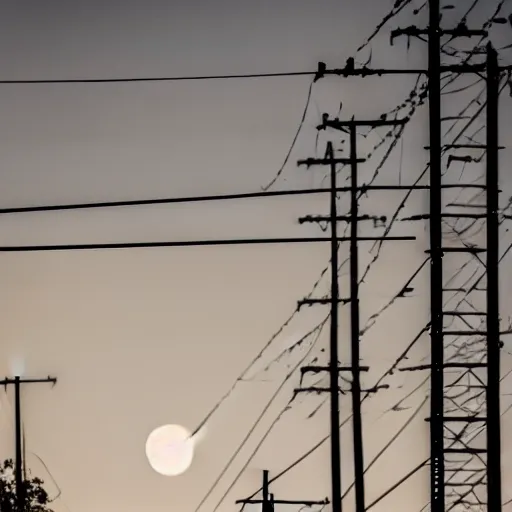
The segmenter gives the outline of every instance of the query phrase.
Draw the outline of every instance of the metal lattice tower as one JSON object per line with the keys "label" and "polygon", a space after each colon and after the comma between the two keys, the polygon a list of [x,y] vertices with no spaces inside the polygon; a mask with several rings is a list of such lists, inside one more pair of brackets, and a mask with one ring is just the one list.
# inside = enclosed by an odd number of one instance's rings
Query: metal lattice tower
{"label": "metal lattice tower", "polygon": [[[465,72],[485,71],[487,84],[487,102],[481,109],[486,115],[486,143],[441,144],[441,105],[439,99],[439,82],[431,83],[441,69],[440,58],[431,59],[438,71],[431,75],[430,130],[431,138],[430,151],[431,157],[430,214],[415,217],[410,220],[430,219],[431,291],[431,364],[407,368],[403,370],[431,370],[431,415],[429,419],[431,436],[431,511],[469,510],[497,512],[501,511],[500,380],[499,249],[498,130],[498,102],[500,81],[497,52],[488,44],[486,65],[466,65]],[[445,186],[441,178],[447,174],[451,163],[478,164],[485,157],[485,181],[479,185],[472,184],[471,188],[479,188],[478,201],[462,201],[445,204],[443,193]],[[463,233],[470,228],[459,230],[455,227],[461,221],[469,222],[469,227],[478,226],[479,240],[468,239]],[[456,234],[456,240],[448,240],[442,230],[446,225]],[[449,276],[445,266],[459,267],[454,276]],[[433,51],[440,51],[437,43]],[[481,153],[475,157],[469,153]]]}
{"label": "metal lattice tower", "polygon": [[465,146],[447,147],[449,157],[469,160],[470,155],[452,156],[453,151],[479,151],[486,156],[485,200],[474,204],[454,204],[455,213],[441,211],[442,219],[468,219],[474,224],[478,222],[485,225],[484,247],[461,239],[457,245],[442,247],[442,256],[449,258],[456,255],[463,266],[471,267],[470,259],[478,262],[477,270],[472,272],[462,283],[449,283],[443,274],[442,334],[443,346],[443,399],[442,422],[443,432],[444,478],[441,491],[444,496],[445,510],[486,510],[493,512],[501,511],[500,426],[500,361],[499,357],[500,331],[498,281],[499,277],[498,147],[498,118],[499,72],[496,52],[488,46],[487,67],[487,84],[486,141],[484,145],[469,144]]}

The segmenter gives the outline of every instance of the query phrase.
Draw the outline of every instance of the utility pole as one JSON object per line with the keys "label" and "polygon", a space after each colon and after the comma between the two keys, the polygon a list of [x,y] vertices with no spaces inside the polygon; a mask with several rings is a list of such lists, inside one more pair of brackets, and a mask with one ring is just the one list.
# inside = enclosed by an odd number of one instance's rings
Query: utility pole
{"label": "utility pole", "polygon": [[358,221],[359,210],[358,199],[357,135],[356,127],[352,122],[350,129],[351,193],[350,224],[351,228],[350,239],[350,284],[351,342],[352,390],[353,430],[353,439],[356,512],[365,512],[364,458],[362,425],[361,402],[360,354],[359,283]]}
{"label": "utility pole", "polygon": [[[330,384],[328,389],[311,387],[298,389],[297,392],[329,392],[331,403],[331,456],[332,478],[332,502],[333,512],[341,512],[341,466],[340,462],[339,373],[345,371],[352,373],[351,390],[352,397],[355,491],[356,512],[365,512],[364,460],[361,409],[361,384],[360,373],[369,369],[360,365],[359,283],[358,245],[361,239],[358,234],[358,225],[360,220],[369,220],[376,221],[377,217],[359,216],[358,198],[362,190],[358,184],[358,163],[366,161],[357,156],[357,129],[361,127],[375,128],[385,126],[404,126],[408,120],[385,120],[359,121],[354,119],[347,121],[331,120],[324,114],[322,123],[317,129],[331,128],[349,133],[350,141],[350,154],[348,159],[344,159],[342,163],[349,164],[351,171],[351,184],[350,188],[351,208],[349,217],[338,216],[336,207],[337,195],[337,165],[341,159],[335,159],[332,143],[328,143],[325,158],[320,160],[309,159],[298,163],[309,165],[330,165],[331,195],[330,213],[329,217],[317,216],[302,217],[299,222],[329,222],[331,226],[332,241],[331,246],[331,296],[329,301],[322,299],[309,299],[299,302],[299,306],[330,303],[331,307],[330,360],[328,367],[310,366],[302,368],[302,373],[312,372],[317,373],[325,371],[329,373]],[[351,228],[350,239],[350,297],[346,299],[339,299],[338,278],[338,260],[337,225],[340,221],[349,223]],[[340,302],[349,303],[351,310],[351,364],[347,367],[340,367],[338,355],[338,307]],[[414,237],[388,237],[375,237],[376,240],[414,240]]]}
{"label": "utility pole", "polygon": [[[299,164],[313,165],[319,163],[330,167],[330,215],[322,220],[328,220],[331,225],[331,259],[330,263],[331,275],[331,295],[328,301],[320,300],[324,303],[329,303],[331,308],[330,315],[330,346],[329,365],[322,370],[329,372],[330,416],[331,446],[330,454],[331,460],[331,488],[332,512],[342,512],[341,493],[341,453],[339,425],[339,416],[340,412],[339,403],[339,375],[338,338],[338,306],[340,301],[338,279],[338,266],[337,217],[337,163],[350,164],[352,159],[335,159],[332,143],[328,143],[325,154],[325,158],[318,162],[314,159],[299,162]],[[309,299],[308,304],[313,304],[319,302],[315,299]],[[306,222],[310,219],[299,219],[299,222]],[[303,304],[299,303],[299,308]]]}
{"label": "utility pole", "polygon": [[444,352],[443,321],[443,262],[442,239],[442,173],[441,150],[442,143],[441,128],[441,91],[440,0],[429,0],[428,55],[428,65],[429,71],[428,82],[430,166],[430,295],[431,323],[430,327],[431,343],[431,413],[430,444],[431,512],[445,512],[444,486],[444,427],[443,423],[444,407]]}
{"label": "utility pole", "polygon": [[487,145],[486,160],[487,174],[486,180],[487,190],[486,206],[487,250],[486,262],[487,284],[487,388],[487,461],[488,467],[487,480],[488,512],[500,512],[502,507],[501,476],[500,381],[500,351],[502,344],[500,338],[499,273],[499,149],[499,132],[498,125],[500,73],[497,53],[489,42],[487,49]]}
{"label": "utility pole", "polygon": [[270,493],[269,484],[270,484],[269,477],[269,470],[263,470],[262,493],[262,499],[255,499],[251,498],[238,500],[235,503],[244,505],[249,504],[261,504],[262,508],[262,512],[274,512],[275,508],[275,505],[299,505],[303,507],[311,507],[317,505],[328,505],[330,500],[326,499],[318,501],[300,500],[278,500],[274,499],[274,495]]}
{"label": "utility pole", "polygon": [[25,379],[18,376],[12,378],[6,378],[0,381],[0,385],[6,387],[10,385],[14,385],[15,407],[15,474],[16,496],[16,508],[17,512],[25,512],[24,466],[23,453],[22,419],[21,410],[21,384],[44,383],[51,383],[55,385],[57,381],[57,378],[50,377],[39,379]]}
{"label": "utility pole", "polygon": [[337,181],[337,170],[334,161],[334,152],[332,144],[327,145],[326,158],[331,160],[330,165],[330,192],[331,250],[331,305],[330,328],[330,358],[329,362],[330,392],[331,459],[332,501],[333,512],[341,512],[341,446],[339,428],[339,411],[338,354],[338,331],[339,327],[338,310],[339,293],[338,272],[337,213],[337,195],[336,191]]}

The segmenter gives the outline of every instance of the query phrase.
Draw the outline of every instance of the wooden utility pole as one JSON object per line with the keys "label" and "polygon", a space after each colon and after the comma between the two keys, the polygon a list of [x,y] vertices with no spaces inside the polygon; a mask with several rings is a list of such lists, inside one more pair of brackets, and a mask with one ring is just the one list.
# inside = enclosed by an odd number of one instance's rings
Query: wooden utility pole
{"label": "wooden utility pole", "polygon": [[333,146],[330,142],[327,147],[326,158],[331,160],[330,165],[330,206],[331,240],[330,248],[331,256],[331,304],[330,327],[330,357],[329,361],[330,391],[330,420],[331,442],[331,473],[332,495],[332,512],[341,512],[342,508],[341,499],[341,447],[339,427],[339,400],[338,337],[339,321],[338,308],[339,299],[338,264],[337,219],[337,168],[334,158]]}
{"label": "wooden utility pole", "polygon": [[489,512],[500,512],[502,507],[501,476],[501,467],[500,372],[500,351],[502,344],[500,338],[499,265],[500,260],[499,247],[499,134],[498,124],[500,73],[497,53],[489,42],[487,49],[487,137],[486,165],[487,169],[486,188],[487,197],[486,202],[487,215],[486,219],[487,253],[486,259],[487,287],[487,384],[486,392],[487,410],[487,490],[488,502],[487,507]]}
{"label": "wooden utility pole", "polygon": [[24,472],[23,447],[22,424],[21,401],[21,385],[35,383],[49,383],[56,384],[57,379],[52,377],[40,379],[26,379],[16,376],[13,378],[6,378],[0,381],[0,385],[7,386],[14,385],[15,405],[15,475],[16,497],[16,508],[17,512],[25,512]]}
{"label": "wooden utility pole", "polygon": [[237,500],[235,504],[261,504],[262,508],[262,512],[274,512],[275,508],[275,505],[279,504],[284,505],[297,505],[305,507],[311,507],[315,505],[324,505],[329,504],[329,500],[327,499],[317,501],[301,500],[278,500],[274,499],[274,495],[270,492],[269,470],[263,470],[263,480],[261,489],[262,493],[262,499],[252,498]]}
{"label": "wooden utility pole", "polygon": [[[349,132],[350,142],[349,159],[335,159],[332,144],[328,142],[325,159],[315,161],[311,159],[299,162],[299,164],[330,166],[331,186],[331,196],[330,213],[329,217],[311,216],[302,218],[299,222],[330,222],[332,237],[331,248],[331,297],[329,302],[331,306],[330,360],[328,368],[312,366],[302,368],[303,373],[328,371],[330,378],[329,389],[317,388],[301,388],[297,392],[329,392],[331,403],[331,463],[332,485],[332,504],[333,512],[341,512],[342,508],[340,449],[339,386],[339,373],[346,370],[352,374],[351,389],[352,399],[355,489],[356,512],[365,512],[364,459],[361,408],[361,388],[360,373],[369,369],[360,365],[359,284],[358,244],[363,239],[358,236],[358,224],[360,220],[375,220],[374,217],[360,217],[358,206],[358,199],[362,189],[358,184],[358,164],[365,161],[357,156],[357,131],[358,127],[400,126],[405,124],[407,120],[388,120],[382,119],[369,121],[351,120],[347,121],[329,120],[328,116],[324,115],[322,124],[317,128],[322,129],[330,128]],[[340,220],[351,224],[350,243],[350,298],[340,300],[338,285],[339,264],[338,260],[337,225]],[[340,302],[349,303],[351,310],[351,365],[345,368],[339,366],[338,349],[338,307]],[[350,216],[344,217],[338,216],[336,207],[337,195],[337,166],[340,162],[350,165],[351,173],[351,184],[350,188],[351,206]],[[375,240],[414,240],[414,237],[371,237]],[[325,299],[309,299],[298,304],[305,304],[326,303]]]}
{"label": "wooden utility pole", "polygon": [[431,345],[431,400],[430,446],[431,512],[445,512],[444,479],[444,367],[443,306],[443,261],[442,238],[442,172],[441,97],[440,0],[429,0],[428,53],[428,83],[430,166],[430,297],[431,323],[430,327]]}

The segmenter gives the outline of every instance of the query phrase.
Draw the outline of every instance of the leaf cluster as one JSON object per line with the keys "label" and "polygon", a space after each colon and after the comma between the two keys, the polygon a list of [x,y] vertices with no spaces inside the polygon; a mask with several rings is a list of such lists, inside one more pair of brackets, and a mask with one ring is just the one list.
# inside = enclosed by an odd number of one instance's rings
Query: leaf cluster
{"label": "leaf cluster", "polygon": [[[14,463],[12,459],[8,459],[0,464],[0,512],[17,512],[16,507],[16,486],[14,468]],[[53,512],[49,506],[50,502],[48,494],[44,488],[44,482],[40,478],[34,477],[31,478],[27,477],[23,482],[23,488],[25,499],[25,512]]]}

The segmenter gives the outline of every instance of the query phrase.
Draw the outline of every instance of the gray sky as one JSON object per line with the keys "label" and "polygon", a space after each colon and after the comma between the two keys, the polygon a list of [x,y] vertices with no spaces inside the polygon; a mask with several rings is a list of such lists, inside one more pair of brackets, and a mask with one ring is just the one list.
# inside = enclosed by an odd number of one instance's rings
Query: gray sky
{"label": "gray sky", "polygon": [[[165,511],[193,512],[287,373],[302,359],[325,358],[326,332],[306,358],[309,340],[265,371],[266,365],[323,317],[324,309],[305,311],[291,323],[257,365],[252,382],[241,382],[212,418],[189,473],[171,480],[152,472],[143,453],[147,434],[162,423],[179,423],[193,430],[309,291],[328,261],[328,246],[161,249],[68,253],[1,254],[1,373],[9,374],[21,359],[29,376],[57,375],[60,383],[53,389],[42,386],[23,389],[29,466],[46,481],[50,495],[62,490],[55,512]],[[169,83],[0,85],[0,205],[7,206],[253,191],[273,179],[290,145],[304,109],[310,77]],[[318,60],[341,67],[394,3],[387,0],[257,1],[93,1],[79,3],[26,1],[0,4],[0,79],[95,78],[315,70]],[[308,236],[321,230],[296,223],[299,215],[327,213],[326,198],[295,198],[231,203],[4,216],[0,220],[2,245],[139,241],[252,236]],[[315,149],[316,126],[321,112],[336,113],[342,101],[342,115],[373,118],[403,102],[413,84],[411,77],[356,80],[327,79],[314,86],[304,126],[291,159],[274,189],[322,185],[325,170],[296,168],[295,160],[321,153],[329,137],[339,145],[340,135],[322,135]],[[307,420],[324,398],[311,395],[282,417],[218,510],[237,510],[233,501],[257,490],[263,467],[277,473],[315,444],[328,431],[327,406]],[[369,386],[385,371],[427,321],[426,270],[417,277],[413,298],[396,303],[362,339],[363,359],[372,368],[364,380]],[[397,292],[423,260],[427,233],[423,225],[400,224],[393,234],[415,234],[419,241],[388,245],[362,288],[362,325]],[[392,386],[367,402],[364,408],[366,461],[370,460],[407,420],[425,397],[426,386],[406,400],[406,411],[381,414],[415,388],[425,376],[400,373],[386,381]],[[428,455],[426,407],[367,475],[369,503]],[[379,177],[380,183],[413,182],[426,163],[426,111],[420,109]],[[275,498],[321,499],[329,494],[328,443],[274,485]],[[413,42],[409,53],[403,40],[389,47],[389,29],[426,21],[409,7],[372,44],[372,66],[419,66],[425,63],[425,45]],[[201,511],[212,511],[297,386],[299,376],[294,373]],[[424,470],[373,510],[417,511],[428,501],[428,473]],[[11,454],[12,432],[11,395],[1,397],[0,453]],[[404,195],[386,192],[361,202],[367,213],[390,215]],[[351,482],[350,429],[342,430],[344,486]],[[445,100],[447,116],[459,110],[480,86]],[[501,144],[510,141],[510,97],[503,95]],[[426,196],[415,193],[401,214],[423,213]],[[506,174],[507,151],[502,153],[504,198],[511,196],[512,184]],[[426,335],[410,357],[416,362],[427,355],[428,339]],[[473,13],[472,23],[487,16],[497,2],[492,0]],[[496,46],[510,43],[510,27],[497,27]],[[371,178],[378,157],[361,168],[361,180]],[[380,140],[373,134],[359,146],[365,154]],[[351,410],[348,397],[342,397],[343,417]],[[510,286],[510,272],[503,272],[503,290]],[[504,435],[504,466],[511,441]],[[503,318],[510,316],[510,306],[504,297]],[[479,176],[477,165],[463,176]],[[504,473],[504,498],[511,475]],[[510,368],[510,357],[504,353],[504,369]],[[349,357],[342,337],[342,359]],[[447,11],[446,24],[458,14]],[[456,181],[460,167],[449,176]],[[362,250],[363,264],[371,258]],[[510,64],[510,50],[502,56]],[[463,263],[446,263],[455,269]]]}

